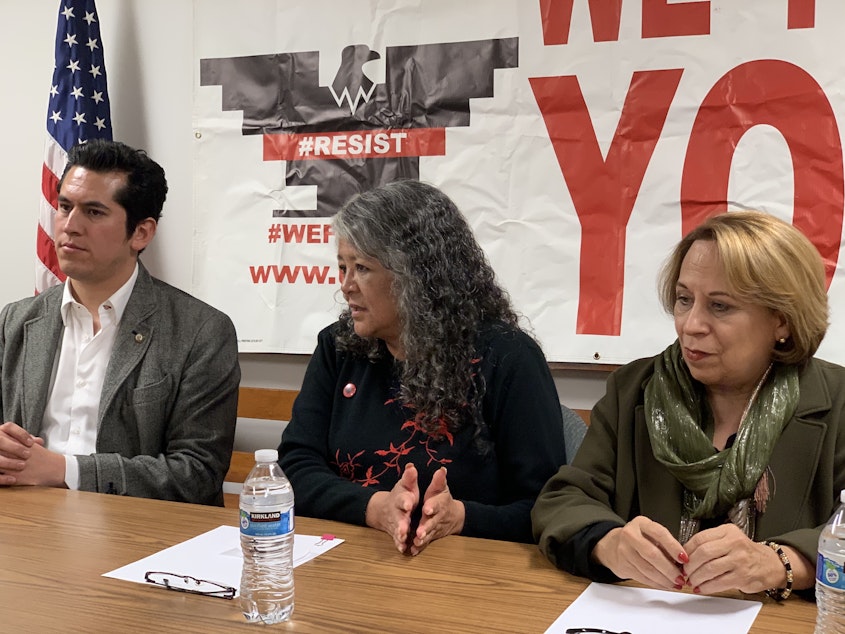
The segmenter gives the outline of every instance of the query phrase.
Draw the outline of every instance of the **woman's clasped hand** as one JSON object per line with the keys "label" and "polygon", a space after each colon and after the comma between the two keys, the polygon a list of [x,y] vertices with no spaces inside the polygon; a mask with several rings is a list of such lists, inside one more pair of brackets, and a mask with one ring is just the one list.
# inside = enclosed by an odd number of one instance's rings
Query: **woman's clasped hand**
{"label": "woman's clasped hand", "polygon": [[755,593],[784,585],[785,570],[776,553],[766,545],[751,540],[734,524],[725,524],[698,532],[683,547],[664,526],[644,516],[638,516],[620,528],[613,529],[596,547],[593,556],[620,578],[636,580],[650,587],[679,590],[687,587],[696,593],[711,594],[737,589],[745,593]]}
{"label": "woman's clasped hand", "polygon": [[[407,463],[401,478],[389,492],[377,492],[371,498],[367,508],[367,524],[391,535],[397,548],[401,552],[417,555],[432,541],[453,534],[460,534],[464,520],[464,508],[463,503],[451,497],[447,482],[447,470],[444,466],[435,472],[429,485],[421,499],[419,490],[417,468],[411,463]],[[414,513],[422,504],[418,525],[414,526]]]}
{"label": "woman's clasped hand", "polygon": [[688,559],[683,547],[664,526],[643,516],[639,516],[629,521],[625,526],[613,529],[596,545],[593,555],[597,560],[621,578],[637,580],[652,587],[668,589],[684,587],[686,581],[682,568]]}

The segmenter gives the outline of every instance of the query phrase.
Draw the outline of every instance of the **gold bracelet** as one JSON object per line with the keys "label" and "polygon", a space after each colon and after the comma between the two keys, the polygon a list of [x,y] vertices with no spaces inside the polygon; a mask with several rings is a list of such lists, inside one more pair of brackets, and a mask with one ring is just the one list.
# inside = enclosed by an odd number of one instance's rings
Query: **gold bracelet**
{"label": "gold bracelet", "polygon": [[782,588],[776,588],[765,590],[765,592],[768,596],[776,601],[780,602],[786,599],[791,595],[794,577],[791,563],[786,553],[781,545],[771,541],[767,541],[763,543],[774,551],[778,556],[786,571],[786,585]]}

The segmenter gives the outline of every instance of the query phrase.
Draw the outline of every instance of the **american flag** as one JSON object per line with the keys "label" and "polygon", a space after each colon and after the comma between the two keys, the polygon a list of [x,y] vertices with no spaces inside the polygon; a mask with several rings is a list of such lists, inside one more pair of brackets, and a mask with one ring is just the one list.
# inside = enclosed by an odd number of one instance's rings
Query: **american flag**
{"label": "american flag", "polygon": [[68,150],[76,143],[96,138],[112,139],[111,119],[103,51],[98,17],[94,0],[64,0],[60,3],[55,46],[55,62],[46,121],[47,136],[42,174],[42,193],[37,240],[36,294],[64,280],[65,276],[59,269],[53,243],[53,220],[57,207],[56,186],[66,164]]}

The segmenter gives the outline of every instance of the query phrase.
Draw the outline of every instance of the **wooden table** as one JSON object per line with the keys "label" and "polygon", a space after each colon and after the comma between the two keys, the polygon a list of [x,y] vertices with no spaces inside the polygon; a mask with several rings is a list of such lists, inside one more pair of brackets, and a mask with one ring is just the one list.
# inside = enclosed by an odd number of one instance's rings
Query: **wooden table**
{"label": "wooden table", "polygon": [[[172,592],[142,584],[108,578],[100,575],[218,526],[237,524],[236,512],[228,509],[54,489],[0,488],[0,632],[157,632],[162,633],[256,631],[265,626],[245,624],[236,602]],[[543,632],[588,584],[553,568],[534,546],[453,536],[436,542],[416,558],[399,555],[386,535],[368,528],[297,517],[297,530],[303,534],[333,533],[347,542],[296,569],[296,604],[293,621],[273,627],[277,631],[310,632]],[[780,605],[766,601],[752,629],[753,634],[803,634],[812,632],[816,606],[795,597]]]}

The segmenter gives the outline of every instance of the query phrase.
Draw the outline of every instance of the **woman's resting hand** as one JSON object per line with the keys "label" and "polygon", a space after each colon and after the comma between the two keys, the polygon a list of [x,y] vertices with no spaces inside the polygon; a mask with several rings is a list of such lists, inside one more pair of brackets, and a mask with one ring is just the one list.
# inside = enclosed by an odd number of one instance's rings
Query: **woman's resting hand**
{"label": "woman's resting hand", "polygon": [[651,587],[663,589],[680,589],[685,583],[682,566],[687,560],[687,554],[682,546],[664,526],[643,516],[637,516],[622,527],[613,529],[602,538],[594,547],[592,555],[594,559],[609,569],[620,578],[636,580]]}

